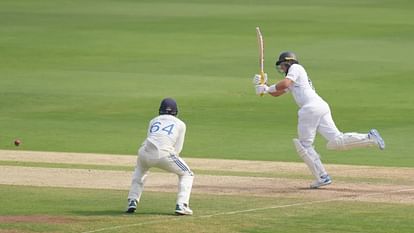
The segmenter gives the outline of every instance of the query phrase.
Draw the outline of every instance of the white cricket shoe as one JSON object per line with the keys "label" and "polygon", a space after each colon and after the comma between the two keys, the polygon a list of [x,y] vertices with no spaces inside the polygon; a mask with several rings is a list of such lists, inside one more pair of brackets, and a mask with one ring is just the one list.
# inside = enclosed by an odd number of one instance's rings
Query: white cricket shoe
{"label": "white cricket shoe", "polygon": [[310,186],[311,189],[316,189],[322,186],[328,185],[332,183],[332,180],[329,175],[325,175],[320,177],[322,179],[314,181]]}
{"label": "white cricket shoe", "polygon": [[175,213],[178,215],[192,215],[193,213],[193,211],[189,208],[187,204],[183,203],[185,204],[177,204],[176,206]]}
{"label": "white cricket shoe", "polygon": [[128,206],[126,212],[127,213],[134,213],[136,211],[137,205],[137,200],[132,199],[128,199]]}
{"label": "white cricket shoe", "polygon": [[368,136],[369,138],[374,140],[377,145],[378,145],[379,149],[384,150],[385,148],[385,143],[383,139],[380,135],[378,131],[375,129],[371,129],[368,134]]}

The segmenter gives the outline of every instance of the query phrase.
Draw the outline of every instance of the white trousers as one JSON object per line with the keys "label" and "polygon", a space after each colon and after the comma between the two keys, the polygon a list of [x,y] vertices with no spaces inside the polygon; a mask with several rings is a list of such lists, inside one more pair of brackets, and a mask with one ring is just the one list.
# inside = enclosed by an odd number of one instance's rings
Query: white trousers
{"label": "white trousers", "polygon": [[322,176],[326,175],[327,173],[320,160],[319,154],[314,149],[313,144],[317,132],[319,133],[328,141],[327,146],[328,149],[337,150],[345,150],[360,147],[366,147],[375,145],[374,141],[368,137],[368,134],[352,133],[345,133],[345,134],[338,130],[333,120],[329,106],[325,101],[319,101],[318,102],[308,105],[303,106],[298,113],[298,133],[299,141],[303,149],[302,151],[295,145],[300,155],[308,166],[314,176],[318,179]]}
{"label": "white trousers", "polygon": [[139,203],[144,187],[145,181],[151,167],[156,167],[172,173],[177,174],[178,178],[178,185],[177,204],[182,204],[184,203],[189,205],[190,196],[194,177],[193,173],[185,162],[178,156],[164,152],[161,153],[157,150],[149,149],[144,146],[139,149],[137,162],[135,170],[132,178],[131,187],[128,195],[128,199],[136,199]]}
{"label": "white trousers", "polygon": [[338,129],[335,124],[332,118],[330,110],[328,104],[324,102],[319,103],[314,105],[310,105],[304,106],[299,110],[298,115],[298,133],[299,139],[302,144],[305,148],[312,146],[317,132],[318,132],[328,141],[330,141],[342,134]]}

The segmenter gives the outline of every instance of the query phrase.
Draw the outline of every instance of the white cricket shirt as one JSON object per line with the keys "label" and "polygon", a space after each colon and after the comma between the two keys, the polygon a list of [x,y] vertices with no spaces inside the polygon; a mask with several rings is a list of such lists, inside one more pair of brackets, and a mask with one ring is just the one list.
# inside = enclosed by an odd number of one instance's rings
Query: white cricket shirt
{"label": "white cricket shirt", "polygon": [[304,67],[298,64],[292,64],[289,69],[286,78],[287,78],[293,81],[293,84],[288,87],[289,90],[292,94],[298,106],[301,107],[310,103],[324,101],[316,92],[314,88],[310,79],[309,79]]}
{"label": "white cricket shirt", "polygon": [[157,147],[158,150],[178,155],[181,151],[183,147],[186,129],[185,123],[176,117],[171,115],[160,115],[152,119],[149,124],[146,141],[148,141],[152,144]]}

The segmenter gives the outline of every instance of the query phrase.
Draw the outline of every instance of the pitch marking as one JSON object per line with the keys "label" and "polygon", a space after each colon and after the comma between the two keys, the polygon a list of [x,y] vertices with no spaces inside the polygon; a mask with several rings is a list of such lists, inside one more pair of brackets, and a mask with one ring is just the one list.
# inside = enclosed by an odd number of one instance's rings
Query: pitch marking
{"label": "pitch marking", "polygon": [[341,200],[352,197],[357,198],[382,195],[396,193],[414,191],[414,189],[403,189],[399,190],[384,192],[375,193],[362,195],[349,195],[341,197],[326,200],[314,201],[296,203],[292,204],[271,206],[259,208],[250,209],[234,211],[225,212],[213,214],[208,215],[196,216],[190,218],[182,217],[172,217],[167,219],[157,220],[139,223],[134,224],[120,225],[112,227],[96,229],[96,230],[81,232],[82,233],[93,233],[106,231],[118,229],[138,226],[155,224],[173,221],[183,220],[187,219],[191,219],[208,218],[223,215],[231,215],[251,212],[283,208],[298,206],[310,205],[318,203],[326,203]]}

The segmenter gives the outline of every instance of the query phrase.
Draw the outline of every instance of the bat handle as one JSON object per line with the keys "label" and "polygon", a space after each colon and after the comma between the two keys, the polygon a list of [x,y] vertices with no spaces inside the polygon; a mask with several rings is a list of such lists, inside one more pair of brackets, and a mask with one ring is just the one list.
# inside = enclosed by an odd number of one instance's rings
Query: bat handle
{"label": "bat handle", "polygon": [[261,85],[265,84],[265,74],[263,70],[260,71],[261,80],[260,78],[260,83]]}
{"label": "bat handle", "polygon": [[[261,79],[260,77],[260,83],[261,85],[265,84],[265,77],[264,79],[265,75],[265,74],[263,70],[260,71],[260,75]],[[260,96],[264,96],[264,93],[261,93]]]}

